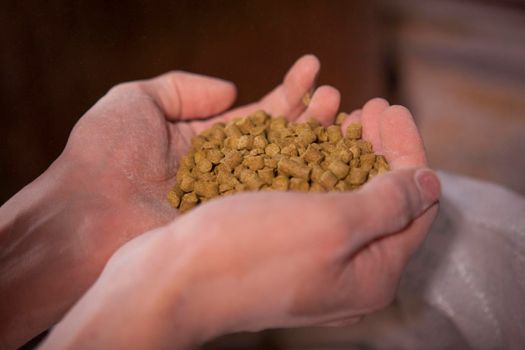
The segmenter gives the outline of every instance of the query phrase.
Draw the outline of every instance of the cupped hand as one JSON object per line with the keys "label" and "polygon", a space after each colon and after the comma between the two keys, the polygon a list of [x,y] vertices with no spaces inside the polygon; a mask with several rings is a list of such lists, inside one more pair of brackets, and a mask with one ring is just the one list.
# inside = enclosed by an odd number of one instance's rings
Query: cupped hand
{"label": "cupped hand", "polygon": [[[440,189],[438,179],[432,171],[427,169],[423,146],[410,112],[402,106],[390,106],[383,99],[374,99],[349,116],[343,127],[352,121],[360,121],[363,125],[364,138],[373,143],[376,152],[384,154],[393,170],[377,177],[355,192],[313,193],[271,192],[243,193],[206,202],[167,225],[140,236],[125,245],[112,257],[98,281],[70,312],[52,334],[46,343],[49,348],[79,344],[120,346],[131,343],[138,346],[182,348],[195,345],[212,337],[228,333],[279,327],[352,324],[364,316],[387,305],[393,300],[402,270],[425,236],[437,212]],[[330,122],[336,113],[325,107],[325,121]],[[126,330],[121,330],[121,322],[127,322]],[[96,339],[89,338],[94,331],[98,335]]]}
{"label": "cupped hand", "polygon": [[260,108],[276,115],[286,115],[291,119],[303,119],[320,111],[320,117],[325,119],[339,108],[339,92],[332,87],[324,86],[316,89],[308,109],[302,102],[303,96],[312,89],[320,67],[319,60],[310,54],[299,59],[287,73],[282,83],[258,102],[225,112],[235,100],[236,88],[231,82],[184,72],[171,72],[150,80],[138,81],[120,84],[112,89],[82,117],[72,131],[67,145],[58,162],[66,164],[76,173],[73,192],[82,192],[86,207],[90,205],[103,208],[89,218],[97,222],[91,225],[92,242],[96,242],[95,254],[99,255],[97,270],[101,269],[105,261],[119,246],[142,232],[165,223],[176,217],[178,212],[169,206],[166,196],[174,182],[179,159],[188,149],[192,137],[214,123],[245,115]]}
{"label": "cupped hand", "polygon": [[385,155],[393,171],[377,177],[357,191],[344,193],[248,193],[210,202],[182,217],[172,225],[172,232],[183,232],[188,248],[194,255],[195,284],[201,287],[191,292],[193,297],[209,307],[209,312],[223,316],[223,331],[257,330],[266,328],[314,325],[336,325],[351,324],[367,314],[388,305],[394,298],[398,281],[408,260],[424,238],[437,212],[440,185],[434,173],[427,168],[423,145],[410,112],[402,106],[389,106],[384,99],[372,99],[360,110],[353,112],[343,124],[343,130],[350,122],[359,121],[363,126],[363,137],[372,143],[376,152]]}

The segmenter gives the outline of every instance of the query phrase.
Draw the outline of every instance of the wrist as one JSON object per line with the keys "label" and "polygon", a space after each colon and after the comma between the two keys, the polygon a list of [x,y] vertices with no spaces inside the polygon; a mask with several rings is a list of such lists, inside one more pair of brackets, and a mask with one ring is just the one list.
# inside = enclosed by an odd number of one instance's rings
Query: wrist
{"label": "wrist", "polygon": [[6,348],[17,347],[55,323],[83,292],[96,277],[97,271],[85,261],[93,254],[94,243],[86,239],[82,242],[76,242],[73,237],[86,237],[88,232],[100,226],[99,220],[95,219],[100,214],[104,202],[102,198],[94,197],[87,199],[86,192],[91,184],[83,183],[80,175],[74,164],[58,159],[39,177],[24,188],[0,208],[0,306],[2,310],[0,314],[0,335]]}
{"label": "wrist", "polygon": [[111,258],[97,281],[56,327],[44,344],[43,348],[145,348],[171,348],[180,349],[193,348],[217,335],[215,324],[212,320],[205,305],[194,295],[195,287],[192,283],[193,268],[186,257],[184,244],[174,236],[173,231],[160,228],[144,234],[125,245]]}

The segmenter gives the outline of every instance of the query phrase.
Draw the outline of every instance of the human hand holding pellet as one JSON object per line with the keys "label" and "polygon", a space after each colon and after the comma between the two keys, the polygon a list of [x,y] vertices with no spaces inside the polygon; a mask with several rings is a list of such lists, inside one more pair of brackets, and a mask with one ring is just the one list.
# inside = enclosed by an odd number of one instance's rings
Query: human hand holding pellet
{"label": "human hand holding pellet", "polygon": [[[367,314],[383,307],[392,301],[403,267],[424,238],[436,214],[440,188],[436,176],[427,168],[423,147],[412,117],[406,107],[390,106],[383,99],[373,99],[346,119],[342,126],[359,121],[363,127],[363,138],[371,143],[376,153],[384,155],[392,170],[375,178],[360,189],[349,192],[308,193],[294,192],[248,192],[211,200],[189,211],[169,224],[151,231],[129,242],[114,255],[96,283],[57,327],[44,346],[49,348],[81,345],[98,346],[118,346],[133,344],[139,347],[191,347],[219,335],[237,331],[284,327],[351,324]],[[323,124],[331,124],[338,108],[324,108]],[[315,94],[309,107],[314,108]]]}
{"label": "human hand holding pellet", "polygon": [[183,72],[172,72],[153,79],[121,84],[112,89],[89,110],[74,127],[64,151],[48,170],[2,206],[0,213],[0,226],[2,243],[0,273],[0,347],[16,348],[57,322],[97,278],[110,256],[124,243],[148,230],[168,223],[179,215],[166,201],[166,194],[173,184],[181,155],[187,152],[192,137],[214,123],[263,109],[277,115],[287,115],[290,119],[306,120],[306,115],[318,115],[324,124],[339,107],[339,93],[334,88],[326,86],[315,89],[308,109],[302,101],[306,93],[312,91],[315,78],[319,70],[319,61],[311,55],[300,58],[287,73],[282,83],[258,102],[225,112],[234,101],[236,93],[235,86],[230,82]]}

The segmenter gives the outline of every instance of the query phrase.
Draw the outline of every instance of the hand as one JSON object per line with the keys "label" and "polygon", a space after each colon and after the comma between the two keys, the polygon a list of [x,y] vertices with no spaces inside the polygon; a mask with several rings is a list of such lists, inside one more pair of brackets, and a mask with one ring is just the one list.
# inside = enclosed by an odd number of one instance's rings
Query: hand
{"label": "hand", "polygon": [[[385,307],[393,300],[398,282],[404,267],[427,233],[436,215],[440,188],[437,177],[426,167],[426,160],[422,143],[410,112],[402,106],[389,106],[385,100],[375,99],[367,103],[362,110],[354,112],[343,125],[343,131],[351,121],[360,121],[363,125],[364,138],[371,141],[377,153],[384,154],[391,166],[392,171],[373,180],[358,191],[345,193],[312,194],[294,193],[251,193],[213,201],[177,220],[167,232],[183,232],[193,255],[192,271],[196,281],[189,283],[189,295],[207,307],[207,312],[222,315],[218,333],[260,330],[264,328],[350,324],[369,313]],[[199,285],[195,291],[191,285]]]}
{"label": "hand", "polygon": [[302,119],[321,110],[333,115],[340,104],[338,91],[328,86],[318,88],[308,109],[301,102],[303,95],[312,89],[319,67],[319,61],[313,56],[305,56],[298,60],[287,74],[283,82],[259,102],[222,114],[234,101],[236,93],[234,85],[225,81],[182,72],[172,72],[153,79],[121,84],[112,89],[82,117],[74,128],[63,153],[44,174],[6,203],[0,210],[1,267],[0,274],[0,335],[6,347],[15,347],[54,324],[95,280],[109,257],[124,243],[143,232],[166,223],[175,218],[178,212],[169,206],[166,195],[172,185],[179,157],[187,151],[191,137],[213,123],[243,115],[258,109]]}
{"label": "hand", "polygon": [[166,199],[167,193],[174,184],[179,158],[187,152],[192,137],[214,123],[245,115],[262,108],[275,115],[286,115],[293,119],[306,119],[307,115],[321,111],[321,117],[335,113],[339,106],[339,92],[333,88],[325,86],[318,88],[307,111],[302,101],[304,94],[312,89],[319,67],[319,61],[313,56],[303,56],[288,72],[282,84],[256,103],[217,115],[227,109],[235,99],[235,87],[230,83],[222,80],[181,72],[169,73],[151,80],[125,83],[114,88],[83,116],[75,127],[62,157],[69,164],[75,164],[93,183],[89,184],[89,192],[95,195],[101,193],[110,200],[111,224],[112,232],[93,232],[98,245],[97,250],[104,251],[106,259],[124,242],[147,230],[164,224],[176,217],[177,211],[170,207]]}
{"label": "hand", "polygon": [[[346,193],[278,193],[274,192],[244,193],[207,202],[166,226],[159,228],[128,243],[113,256],[97,283],[71,311],[51,335],[44,347],[79,346],[125,346],[125,344],[182,347],[194,345],[218,335],[232,332],[279,327],[351,324],[367,314],[385,306],[392,301],[403,268],[412,254],[424,238],[436,214],[440,189],[438,180],[430,170],[424,168],[426,162],[421,141],[410,113],[401,106],[389,107],[385,100],[375,99],[366,104],[362,111],[353,112],[348,120],[360,120],[364,128],[364,137],[372,142],[376,150],[386,156],[393,170],[374,179],[358,191]],[[127,325],[125,331],[119,326],[125,320]],[[97,339],[88,336],[97,333]]]}

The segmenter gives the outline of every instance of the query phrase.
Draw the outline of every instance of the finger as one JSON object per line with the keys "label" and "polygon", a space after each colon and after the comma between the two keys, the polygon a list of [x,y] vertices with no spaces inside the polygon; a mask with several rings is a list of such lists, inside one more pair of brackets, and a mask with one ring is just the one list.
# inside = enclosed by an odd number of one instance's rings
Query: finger
{"label": "finger", "polygon": [[164,113],[169,120],[182,120],[198,118],[204,118],[222,112],[231,106],[236,97],[236,89],[233,83],[220,79],[179,71],[167,73],[152,79],[140,82],[140,85],[143,89],[155,102]]}
{"label": "finger", "polygon": [[[354,207],[348,217],[352,224],[362,229],[361,234],[354,237],[353,246],[363,246],[376,239],[402,230],[429,208],[438,201],[440,194],[440,183],[434,172],[427,168],[413,168],[409,169],[395,170],[376,177],[360,190],[353,193],[340,195],[343,202],[348,202],[341,205],[342,208]],[[359,202],[359,206],[354,205]]]}
{"label": "finger", "polygon": [[349,317],[321,323],[316,326],[325,327],[348,327],[354,325],[359,322],[365,317],[362,316],[351,316]]}
{"label": "finger", "polygon": [[303,101],[303,97],[313,89],[314,83],[320,69],[320,61],[313,55],[305,55],[298,60],[292,67],[286,75],[282,84],[271,92],[261,100],[261,103],[267,111],[274,115],[284,115],[290,120],[295,120],[302,112],[306,107]]}
{"label": "finger", "polygon": [[380,132],[379,122],[381,113],[385,111],[389,107],[389,103],[385,99],[379,98],[374,98],[369,101],[364,105],[363,110],[361,121],[363,129],[363,138],[371,143],[375,152],[381,154],[383,153],[382,148],[382,142]]}
{"label": "finger", "polygon": [[413,221],[408,228],[399,233],[394,234],[375,241],[375,244],[377,244],[387,260],[398,265],[397,266],[403,267],[421,244],[430,228],[438,211],[439,204],[435,203],[422,214]]}
{"label": "finger", "polygon": [[[353,111],[347,116],[342,124],[342,126],[346,126],[346,127],[351,123],[361,123],[362,109],[357,109]],[[346,128],[342,129],[346,131]]]}
{"label": "finger", "polygon": [[341,129],[344,135],[346,135],[346,131],[348,127],[351,123],[361,123],[362,109],[357,109],[353,111],[348,115],[347,115],[341,124]]}
{"label": "finger", "polygon": [[311,118],[315,119],[325,126],[332,124],[339,109],[340,103],[340,94],[338,90],[330,86],[321,86],[315,91],[307,108],[296,120],[299,122],[306,122]]}
{"label": "finger", "polygon": [[425,155],[423,143],[421,139],[413,118],[408,109],[402,106],[395,105],[387,108],[380,116],[379,125],[380,138],[382,145],[382,152],[393,169],[407,168],[426,165],[427,161]]}
{"label": "finger", "polygon": [[234,118],[243,117],[261,109],[275,116],[282,115],[286,117],[290,120],[295,120],[306,107],[302,100],[305,94],[311,91],[320,68],[320,61],[313,55],[305,55],[295,62],[286,75],[282,83],[259,101],[259,102],[235,109],[224,114],[212,123],[219,121],[227,121]]}

